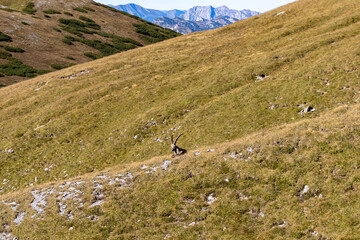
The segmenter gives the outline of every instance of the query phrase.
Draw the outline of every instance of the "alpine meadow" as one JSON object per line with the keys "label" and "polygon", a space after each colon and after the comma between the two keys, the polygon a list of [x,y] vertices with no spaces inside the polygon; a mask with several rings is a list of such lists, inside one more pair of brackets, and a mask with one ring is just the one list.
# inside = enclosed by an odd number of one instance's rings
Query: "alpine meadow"
{"label": "alpine meadow", "polygon": [[[48,9],[48,15],[64,28],[61,34],[66,34],[73,45],[61,45],[71,53],[67,46],[74,47],[77,58],[89,47],[83,38],[93,40],[97,36],[113,46],[120,35],[138,42],[130,49],[109,54],[94,53],[102,58],[36,76],[28,80],[0,88],[0,239],[217,239],[334,239],[360,239],[360,0],[299,0],[290,4],[218,29],[179,36],[173,32],[131,17],[127,37],[117,32],[106,35],[105,26],[93,15],[79,14],[73,17],[76,21],[62,20]],[[2,56],[27,54],[25,46],[12,45],[6,40],[10,33],[2,32],[0,36],[3,45],[25,49],[24,53],[0,49],[0,63],[11,61]],[[181,134],[176,145],[187,150],[186,154],[172,156],[170,137]],[[146,30],[159,37],[159,41],[146,41]],[[15,0],[9,8],[22,9],[23,0]],[[97,11],[108,9],[93,2],[88,7]],[[66,26],[80,30],[81,37],[70,33]],[[102,27],[100,31],[92,28],[91,18]],[[84,28],[98,33],[85,33]]]}

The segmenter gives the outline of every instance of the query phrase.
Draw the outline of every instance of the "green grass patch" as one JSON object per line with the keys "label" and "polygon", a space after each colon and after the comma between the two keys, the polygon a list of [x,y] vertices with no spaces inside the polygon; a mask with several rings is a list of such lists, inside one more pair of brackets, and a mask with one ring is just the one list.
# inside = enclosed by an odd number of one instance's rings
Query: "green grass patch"
{"label": "green grass patch", "polygon": [[112,45],[108,43],[104,43],[99,40],[91,40],[83,38],[76,39],[76,40],[88,46],[100,51],[103,55],[104,56],[108,56],[119,52],[119,50],[117,49]]}
{"label": "green grass patch", "polygon": [[47,18],[51,18],[51,16],[45,14],[44,17]]}
{"label": "green grass patch", "polygon": [[34,9],[35,5],[33,2],[29,2],[26,6],[26,7],[22,9],[23,11],[24,12],[30,14],[34,14],[38,11]]}
{"label": "green grass patch", "polygon": [[0,59],[8,59],[12,57],[12,54],[8,53],[9,52],[0,51]]}
{"label": "green grass patch", "polygon": [[18,12],[20,11],[9,8],[0,8],[1,11],[12,12]]}
{"label": "green grass patch", "polygon": [[101,56],[97,54],[90,52],[84,52],[84,55],[89,58],[93,60],[95,60],[101,58]]}
{"label": "green grass patch", "polygon": [[24,25],[30,25],[26,22],[22,21],[21,23]]}
{"label": "green grass patch", "polygon": [[88,30],[86,27],[91,27],[95,29],[100,29],[100,26],[95,23],[85,23],[75,19],[68,19],[60,18],[59,21],[62,25],[63,23],[62,29],[66,31],[75,35],[82,36],[82,34],[80,33],[93,34],[96,32]]}
{"label": "green grass patch", "polygon": [[61,12],[53,9],[47,9],[49,10],[44,10],[43,13],[48,14],[61,14]]}
{"label": "green grass patch", "polygon": [[59,70],[67,68],[74,65],[74,64],[63,65],[57,64],[51,64],[50,66],[54,69]]}
{"label": "green grass patch", "polygon": [[79,19],[84,21],[87,22],[91,23],[95,23],[95,21],[87,17],[81,15],[80,17],[79,15]]}
{"label": "green grass patch", "polygon": [[115,47],[117,44],[117,42],[122,43],[127,43],[132,44],[136,46],[143,46],[142,44],[132,39],[128,38],[124,38],[116,35],[103,32],[97,32],[98,35],[108,38],[111,38],[113,41]]}
{"label": "green grass patch", "polygon": [[64,14],[70,16],[74,16],[72,13],[68,12],[64,12]]}
{"label": "green grass patch", "polygon": [[73,42],[70,40],[66,38],[62,39],[62,42],[68,45],[73,45]]}
{"label": "green grass patch", "polygon": [[1,64],[0,65],[0,72],[7,76],[11,76],[30,77],[35,77],[37,73],[39,71],[30,66],[24,64],[18,60],[13,58],[11,58],[9,63]]}
{"label": "green grass patch", "polygon": [[49,70],[39,70],[38,69],[37,74],[40,75],[46,74],[52,72]]}
{"label": "green grass patch", "polygon": [[158,26],[148,23],[144,22],[146,23],[139,23],[133,24],[136,28],[136,32],[144,36],[141,37],[149,43],[154,43],[158,42],[181,35],[181,34],[175,32],[171,30],[162,28]]}
{"label": "green grass patch", "polygon": [[12,42],[12,38],[9,36],[1,32],[0,33],[0,41],[8,42]]}
{"label": "green grass patch", "polygon": [[88,11],[83,8],[77,7],[78,8],[73,8],[73,10],[84,13],[88,13]]}
{"label": "green grass patch", "polygon": [[22,49],[17,47],[8,46],[4,46],[4,49],[7,51],[17,53],[22,53],[26,51]]}
{"label": "green grass patch", "polygon": [[85,6],[82,8],[84,9],[91,12],[95,12],[96,11],[92,8]]}

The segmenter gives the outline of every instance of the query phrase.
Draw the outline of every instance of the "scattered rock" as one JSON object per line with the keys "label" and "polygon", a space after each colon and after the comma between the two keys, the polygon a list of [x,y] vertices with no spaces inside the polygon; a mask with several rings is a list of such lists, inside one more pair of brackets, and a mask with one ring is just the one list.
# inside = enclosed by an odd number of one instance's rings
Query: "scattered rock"
{"label": "scattered rock", "polygon": [[153,141],[162,143],[164,141],[159,138],[157,138]]}
{"label": "scattered rock", "polygon": [[215,194],[213,193],[211,194],[207,197],[207,201],[206,199],[208,205],[209,205],[213,204],[216,200],[216,199],[213,195]]}
{"label": "scattered rock", "polygon": [[169,166],[171,163],[171,161],[164,161],[164,163],[161,167],[162,169],[166,171],[167,169],[168,171]]}
{"label": "scattered rock", "polygon": [[287,223],[288,222],[284,221],[277,226],[281,228],[282,228],[286,227]]}
{"label": "scattered rock", "polygon": [[[48,82],[45,82],[41,83],[39,87],[33,90],[38,91],[40,90],[40,89],[48,84]],[[36,129],[35,129],[33,130],[38,130]]]}
{"label": "scattered rock", "polygon": [[60,79],[66,79],[64,78],[69,79],[73,79],[81,75],[87,74],[91,72],[88,70],[82,70],[78,73],[77,73],[65,76],[61,76]]}
{"label": "scattered rock", "polygon": [[254,151],[254,147],[250,146],[252,147],[248,147],[247,150],[249,153],[253,153]]}
{"label": "scattered rock", "polygon": [[[15,202],[7,202],[3,200],[2,203],[6,205],[9,205],[11,209],[15,212],[16,212],[19,205],[20,204],[18,204]],[[4,180],[6,180],[5,178]]]}
{"label": "scattered rock", "polygon": [[261,74],[256,76],[256,81],[261,81],[268,77],[269,76],[265,74]]}
{"label": "scattered rock", "polygon": [[215,149],[210,149],[208,150],[206,151],[208,152],[215,152]]}
{"label": "scattered rock", "polygon": [[248,200],[249,198],[242,193],[240,191],[238,194],[240,200]]}
{"label": "scattered rock", "polygon": [[110,177],[104,174],[105,175],[100,175],[96,176],[96,178],[105,179],[109,179]]}
{"label": "scattered rock", "polygon": [[22,212],[18,213],[18,214],[15,219],[14,222],[16,225],[20,225],[26,215],[26,214],[25,212]]}
{"label": "scattered rock", "polygon": [[[47,203],[46,199],[48,195],[48,194],[52,194],[52,190],[45,191],[37,190],[33,190],[29,192],[33,195],[34,199],[30,204],[33,209],[40,215],[44,215],[43,214],[47,205]],[[36,215],[32,216],[35,217],[35,216]]]}
{"label": "scattered rock", "polygon": [[13,149],[8,149],[7,152],[11,154],[15,152]]}
{"label": "scattered rock", "polygon": [[270,110],[276,110],[274,109],[279,108],[279,104],[274,104],[270,106],[269,107]]}
{"label": "scattered rock", "polygon": [[318,236],[319,234],[315,229],[311,234],[314,236]]}
{"label": "scattered rock", "polygon": [[277,16],[282,15],[286,13],[286,11],[283,11],[278,13],[274,16]]}
{"label": "scattered rock", "polygon": [[308,185],[305,185],[304,188],[300,193],[302,195],[308,193],[310,189]]}
{"label": "scattered rock", "polygon": [[14,237],[10,234],[12,233],[7,233],[3,232],[2,234],[0,231],[0,240],[18,240],[18,238],[16,237]]}
{"label": "scattered rock", "polygon": [[194,156],[199,156],[200,154],[200,152],[194,152]]}

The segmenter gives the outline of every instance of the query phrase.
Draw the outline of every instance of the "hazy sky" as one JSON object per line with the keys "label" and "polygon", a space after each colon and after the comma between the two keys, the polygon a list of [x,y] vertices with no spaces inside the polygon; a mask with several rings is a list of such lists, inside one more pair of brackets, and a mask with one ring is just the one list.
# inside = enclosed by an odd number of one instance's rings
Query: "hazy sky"
{"label": "hazy sky", "polygon": [[95,0],[95,1],[106,4],[121,5],[130,3],[134,3],[142,6],[146,8],[156,9],[161,10],[168,10],[175,9],[186,10],[194,6],[206,6],[211,5],[215,7],[225,5],[232,9],[242,10],[243,9],[250,9],[256,11],[264,12],[295,1],[296,0],[216,0],[182,0],[178,1],[164,0],[134,0],[130,1],[124,0]]}

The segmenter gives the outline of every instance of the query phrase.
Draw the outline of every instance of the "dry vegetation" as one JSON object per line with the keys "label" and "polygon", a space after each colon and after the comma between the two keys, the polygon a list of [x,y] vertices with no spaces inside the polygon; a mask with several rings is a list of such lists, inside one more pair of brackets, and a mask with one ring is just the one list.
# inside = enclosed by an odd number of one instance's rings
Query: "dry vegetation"
{"label": "dry vegetation", "polygon": [[[0,89],[0,164],[1,200],[6,201],[0,207],[0,232],[27,239],[143,239],[359,239],[359,213],[359,115],[360,85],[359,6],[356,0],[321,0],[317,1],[303,0],[218,30],[188,35],[122,53],[38,77],[25,82]],[[185,157],[171,159],[168,137],[177,132],[186,133],[178,144],[190,151]],[[44,212],[36,212],[36,198],[39,194],[45,199]],[[314,112],[299,114],[307,105],[316,108]],[[19,226],[17,222],[25,211],[25,215]]]}

